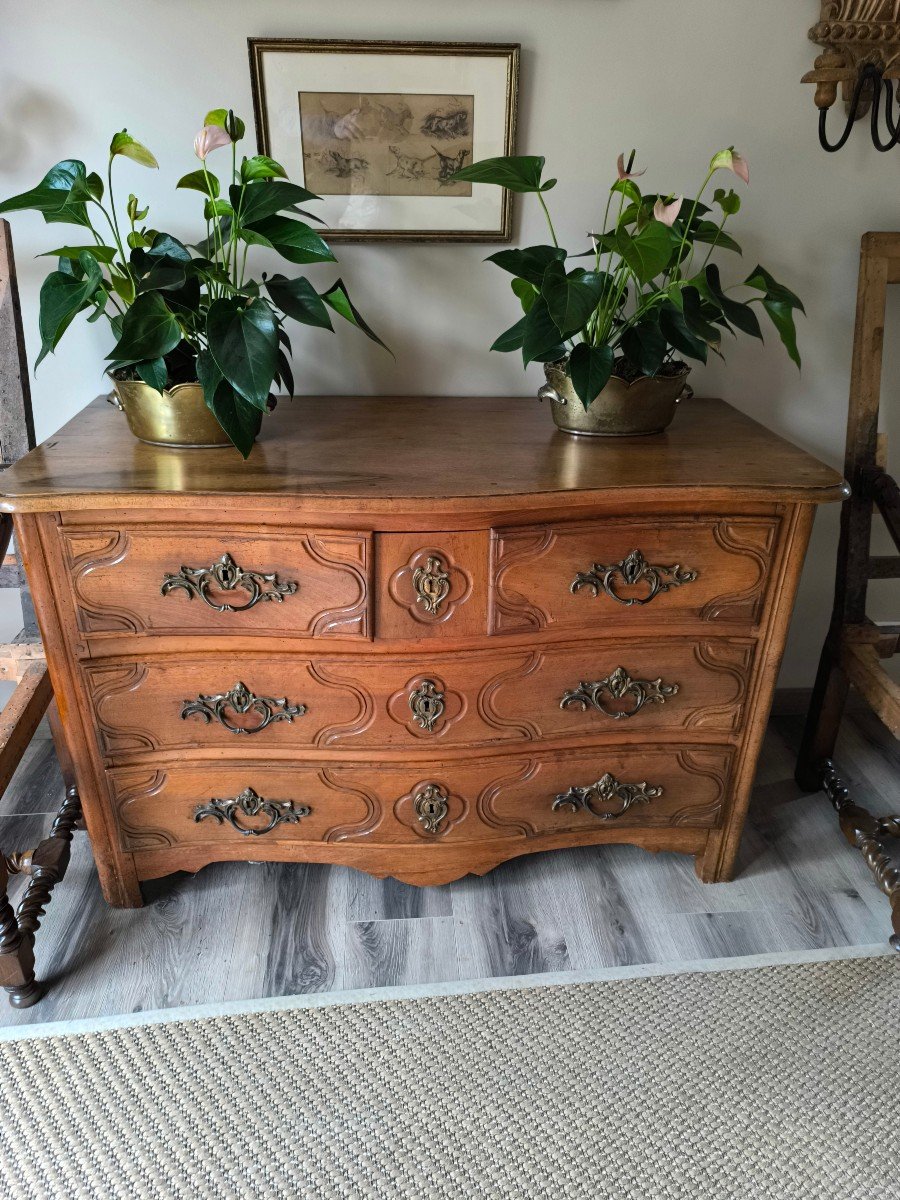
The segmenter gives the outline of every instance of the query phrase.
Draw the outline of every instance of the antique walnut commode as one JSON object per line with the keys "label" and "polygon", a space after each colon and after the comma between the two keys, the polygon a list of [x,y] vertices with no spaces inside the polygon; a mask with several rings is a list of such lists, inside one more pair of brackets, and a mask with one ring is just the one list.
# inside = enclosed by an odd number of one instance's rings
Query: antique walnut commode
{"label": "antique walnut commode", "polygon": [[101,399],[4,475],[5,508],[14,514],[104,893],[115,906],[140,905],[140,881],[224,859],[338,862],[421,885],[442,883],[533,851],[617,841],[693,854],[704,881],[730,878],[815,506],[843,495],[839,475],[718,400],[693,400],[665,436],[589,442],[555,433],[541,407],[527,400],[326,399],[282,403],[246,464],[228,450],[177,451],[137,443]]}

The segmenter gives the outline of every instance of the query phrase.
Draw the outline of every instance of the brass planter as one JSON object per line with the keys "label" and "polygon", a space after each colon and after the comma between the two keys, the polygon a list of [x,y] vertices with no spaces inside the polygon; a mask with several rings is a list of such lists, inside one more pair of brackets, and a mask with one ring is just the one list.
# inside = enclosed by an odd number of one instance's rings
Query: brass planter
{"label": "brass planter", "polygon": [[124,412],[131,432],[140,440],[151,444],[185,448],[207,448],[231,446],[230,439],[206,404],[201,385],[197,383],[179,384],[161,393],[142,381],[113,381],[118,402],[112,395],[109,400]]}
{"label": "brass planter", "polygon": [[686,383],[690,370],[685,364],[676,376],[641,377],[629,384],[614,375],[586,411],[577,395],[568,372],[568,360],[545,364],[546,385],[537,392],[539,399],[549,401],[554,421],[559,429],[572,435],[603,437],[622,437],[660,433],[673,421],[680,398],[691,393]]}

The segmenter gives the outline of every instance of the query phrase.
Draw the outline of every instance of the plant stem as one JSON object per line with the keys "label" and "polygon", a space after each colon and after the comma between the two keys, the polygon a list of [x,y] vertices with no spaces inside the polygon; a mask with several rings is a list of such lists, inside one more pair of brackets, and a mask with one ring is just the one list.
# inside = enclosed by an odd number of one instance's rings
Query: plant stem
{"label": "plant stem", "polygon": [[110,223],[122,261],[124,273],[133,279],[128,261],[124,251],[124,247],[119,230],[115,206],[112,179],[112,168],[114,156],[110,154],[107,177],[109,202],[111,213],[111,220],[104,207],[97,201]]}
{"label": "plant stem", "polygon": [[728,218],[729,214],[723,212],[723,217],[713,241],[710,245],[709,249],[700,269],[704,270],[716,248],[718,243],[719,236],[722,232],[725,224]]}
{"label": "plant stem", "polygon": [[694,201],[687,221],[684,230],[675,261],[675,268],[681,278],[681,270],[682,254],[701,198],[705,190],[715,173],[715,169],[711,169],[708,173]]}
{"label": "plant stem", "polygon": [[537,191],[537,196],[545,215],[550,231],[554,247],[558,249],[559,245],[553,224],[550,215],[549,211],[542,195],[541,191]]}

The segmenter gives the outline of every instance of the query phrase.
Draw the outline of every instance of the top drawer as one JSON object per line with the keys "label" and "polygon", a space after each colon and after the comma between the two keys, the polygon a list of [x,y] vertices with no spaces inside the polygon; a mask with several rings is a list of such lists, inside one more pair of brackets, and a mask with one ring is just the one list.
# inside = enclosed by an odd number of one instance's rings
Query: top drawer
{"label": "top drawer", "polygon": [[630,628],[657,621],[725,622],[751,627],[761,622],[779,519],[775,517],[703,517],[695,518],[612,518],[596,521],[495,530],[493,542],[492,567],[491,633],[507,633],[543,630],[596,630],[607,624]]}
{"label": "top drawer", "polygon": [[83,633],[230,634],[258,633],[357,638],[370,637],[370,534],[330,531],[267,530],[264,537],[255,532],[139,526],[113,529],[78,527],[60,529],[63,556],[69,573],[79,628]]}

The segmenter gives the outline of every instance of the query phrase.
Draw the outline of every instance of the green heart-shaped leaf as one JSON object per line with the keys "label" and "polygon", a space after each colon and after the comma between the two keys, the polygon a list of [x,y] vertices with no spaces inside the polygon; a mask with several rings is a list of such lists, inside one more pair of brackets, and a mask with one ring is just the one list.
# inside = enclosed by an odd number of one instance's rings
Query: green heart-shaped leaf
{"label": "green heart-shaped leaf", "polygon": [[523,361],[526,366],[533,361],[555,361],[565,353],[565,348],[561,343],[559,329],[551,316],[545,300],[541,296],[534,303],[524,318],[522,347]]}
{"label": "green heart-shaped leaf", "polygon": [[218,299],[211,305],[207,317],[207,332],[210,351],[222,375],[244,399],[262,411],[265,407],[276,369],[278,345],[277,323],[269,303],[257,298],[247,302],[242,296]]}
{"label": "green heart-shaped leaf", "polygon": [[239,211],[242,225],[247,226],[283,211],[288,211],[298,204],[321,198],[317,195],[298,185],[288,182],[276,180],[268,183],[261,182],[252,184],[243,189],[238,185],[232,185],[228,193],[235,211]]}
{"label": "green heart-shaped leaf", "polygon": [[344,282],[339,279],[325,292],[321,294],[321,298],[328,306],[394,357],[393,353],[386,344],[367,324],[351,301]]}
{"label": "green heart-shaped leaf", "polygon": [[253,230],[264,237],[286,260],[298,264],[307,264],[317,262],[332,262],[336,261],[328,245],[308,224],[285,217],[273,215],[264,219],[254,221]]}
{"label": "green heart-shaped leaf", "polygon": [[614,356],[612,348],[607,345],[597,347],[580,342],[572,351],[569,364],[569,372],[575,391],[586,411],[609,381],[613,370]]}
{"label": "green heart-shaped leaf", "polygon": [[674,247],[671,229],[658,221],[652,220],[640,232],[633,234],[620,228],[615,239],[617,250],[642,284],[651,281],[664,270],[672,258]]}
{"label": "green heart-shaped leaf", "polygon": [[[544,157],[530,156],[512,156],[485,159],[462,168],[449,177],[455,181],[491,184],[504,187],[513,192],[524,193],[542,191],[541,177],[545,161]],[[549,181],[547,188],[556,181]]]}
{"label": "green heart-shaped leaf", "polygon": [[36,187],[0,203],[0,214],[13,211],[34,210],[41,212],[46,223],[67,223],[90,226],[85,203],[91,198],[91,190],[88,184],[85,164],[77,160],[63,160],[52,167]]}
{"label": "green heart-shaped leaf", "polygon": [[301,277],[291,280],[282,275],[276,275],[267,280],[265,286],[274,304],[287,316],[307,325],[333,330],[333,326],[324,302],[307,279]]}
{"label": "green heart-shaped leaf", "polygon": [[566,338],[583,329],[599,303],[605,277],[595,272],[580,272],[567,275],[562,262],[554,261],[548,266],[541,288],[541,293],[561,337]]}
{"label": "green heart-shaped leaf", "polygon": [[486,260],[515,276],[540,287],[547,269],[551,262],[557,261],[563,262],[567,256],[564,249],[550,246],[540,245],[523,249],[506,249],[489,256]]}
{"label": "green heart-shaped leaf", "polygon": [[163,357],[177,346],[181,339],[181,327],[158,291],[140,294],[124,315],[121,335],[117,344],[106,358],[120,366]]}

